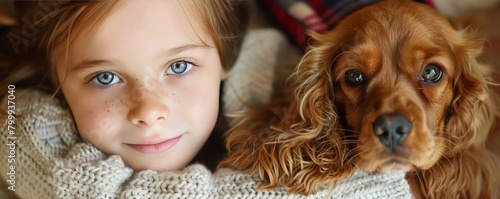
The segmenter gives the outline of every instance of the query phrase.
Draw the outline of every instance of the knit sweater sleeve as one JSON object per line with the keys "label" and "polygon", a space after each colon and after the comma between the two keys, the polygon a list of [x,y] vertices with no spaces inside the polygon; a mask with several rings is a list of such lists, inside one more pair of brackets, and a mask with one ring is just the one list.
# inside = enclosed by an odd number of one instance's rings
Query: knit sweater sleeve
{"label": "knit sweater sleeve", "polygon": [[[64,110],[59,105],[55,99],[53,100],[46,95],[39,92],[22,91],[18,90],[12,99],[14,109],[13,113],[17,115],[24,114],[24,116],[14,119],[2,116],[0,119],[0,127],[2,134],[0,138],[0,152],[2,159],[0,166],[2,179],[6,180],[10,190],[15,192],[15,194],[21,198],[53,198],[55,190],[50,184],[51,170],[54,165],[54,160],[58,157],[64,156],[67,152],[68,148],[78,140],[77,136],[70,132],[75,132],[71,119]],[[8,116],[14,116],[12,113]]]}
{"label": "knit sweater sleeve", "polygon": [[262,182],[258,176],[248,174],[243,171],[236,171],[226,168],[220,169],[213,174],[205,167],[198,164],[193,164],[180,171],[159,173],[152,171],[143,171],[135,174],[129,183],[125,185],[121,193],[120,198],[184,198],[188,199],[207,198],[220,199],[233,198],[256,199],[264,198],[267,199],[291,199],[342,198],[382,198],[386,199],[405,198],[411,198],[408,184],[404,179],[404,172],[398,172],[382,174],[370,174],[359,171],[352,177],[339,184],[337,187],[328,187],[314,194],[310,195],[288,194],[284,188],[280,188],[269,190],[259,189],[260,182]]}
{"label": "knit sweater sleeve", "polygon": [[107,156],[89,144],[83,143],[78,134],[70,113],[60,105],[57,99],[41,92],[31,91],[25,91],[17,92],[15,103],[16,113],[25,115],[14,120],[16,124],[9,124],[8,118],[2,117],[0,123],[1,129],[8,129],[8,125],[13,125],[13,134],[2,134],[0,150],[1,157],[9,157],[15,161],[6,165],[4,161],[0,165],[2,179],[7,181],[10,191],[14,191],[19,198],[104,198],[115,197],[121,188],[121,184],[131,176],[134,171],[124,165],[123,161],[117,156]]}
{"label": "knit sweater sleeve", "polygon": [[[16,125],[15,181],[16,194],[21,198],[194,198],[326,198],[330,196],[334,198],[410,198],[409,186],[404,178],[404,173],[370,174],[358,172],[351,178],[342,183],[334,189],[326,189],[310,196],[287,194],[285,189],[263,190],[257,189],[261,181],[257,176],[248,174],[243,171],[235,171],[223,168],[213,174],[204,166],[197,164],[191,165],[180,171],[165,172],[143,171],[135,173],[125,165],[121,158],[117,156],[107,156],[89,144],[83,143],[79,138],[70,115],[62,107],[57,104],[57,100],[52,99],[25,117],[18,119]],[[20,99],[18,104],[19,110],[35,105],[40,101],[44,101],[51,98],[33,91],[28,101],[35,99],[35,103],[24,103]],[[7,144],[10,139],[2,135],[0,152],[4,158],[10,153]],[[11,178],[4,172],[0,172],[4,180]],[[6,129],[8,122],[2,119],[2,128]],[[0,164],[3,171],[8,171],[8,165]]]}
{"label": "knit sweater sleeve", "polygon": [[[130,168],[126,166],[119,156],[107,156],[91,145],[83,142],[79,138],[70,114],[58,104],[57,100],[39,92],[32,92],[23,99],[20,95],[17,105],[19,111],[34,110],[26,116],[18,119],[16,125],[16,145],[15,194],[21,198],[162,198],[291,198],[410,198],[409,186],[404,177],[404,173],[370,174],[358,172],[351,178],[342,183],[334,189],[324,189],[315,194],[309,196],[289,194],[282,188],[271,190],[262,190],[258,188],[261,181],[258,176],[248,174],[243,171],[236,171],[225,168],[219,170],[212,174],[207,168],[199,164],[191,165],[180,171],[164,172],[157,172],[148,170],[134,173]],[[8,143],[11,138],[2,135],[0,152],[3,157],[8,157],[9,152]],[[3,117],[0,124],[5,130],[8,123]],[[9,164],[0,164],[2,171],[8,171]],[[4,180],[9,179],[7,172],[0,172]],[[39,105],[43,105],[36,109],[32,109]]]}

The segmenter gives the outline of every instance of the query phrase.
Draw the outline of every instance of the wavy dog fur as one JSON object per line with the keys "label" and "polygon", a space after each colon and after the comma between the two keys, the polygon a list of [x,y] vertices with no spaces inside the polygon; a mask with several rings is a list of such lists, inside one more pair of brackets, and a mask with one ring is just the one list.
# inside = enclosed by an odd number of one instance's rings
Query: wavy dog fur
{"label": "wavy dog fur", "polygon": [[[385,1],[367,7],[350,15],[332,30],[323,34],[311,33],[313,40],[294,74],[294,96],[272,102],[266,107],[253,111],[227,134],[228,157],[220,163],[219,167],[226,167],[258,173],[263,180],[262,188],[286,187],[290,193],[312,194],[322,187],[336,185],[359,169],[369,172],[382,172],[394,170],[408,171],[407,179],[416,198],[500,198],[500,154],[498,137],[490,134],[499,115],[498,97],[487,88],[492,80],[489,68],[478,63],[477,58],[482,52],[482,43],[470,31],[453,29],[449,22],[436,11],[425,5],[408,1]],[[401,142],[391,148],[375,134],[375,122],[381,115],[403,115],[411,124],[411,130]],[[361,77],[361,82],[353,84],[348,77],[352,72]],[[428,77],[434,77],[438,81],[430,81]]]}

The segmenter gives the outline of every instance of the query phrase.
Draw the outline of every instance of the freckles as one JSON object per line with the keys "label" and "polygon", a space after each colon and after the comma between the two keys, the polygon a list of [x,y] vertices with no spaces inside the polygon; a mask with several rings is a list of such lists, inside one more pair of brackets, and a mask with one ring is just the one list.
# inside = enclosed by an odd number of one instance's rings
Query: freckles
{"label": "freckles", "polygon": [[115,100],[114,102],[108,103],[109,104],[105,105],[104,110],[109,113],[122,113],[123,111],[123,110],[128,106],[123,103],[123,98],[120,98],[120,100]]}
{"label": "freckles", "polygon": [[108,101],[108,100],[101,102],[95,102],[96,104],[99,103],[101,104],[98,110],[90,110],[89,112],[92,116],[92,113],[98,114],[102,114],[104,113],[103,117],[109,117],[111,116],[106,114],[108,113],[111,114],[116,113],[120,113],[124,110],[122,110],[123,104],[123,99],[120,98],[120,100],[117,99],[117,100]]}
{"label": "freckles", "polygon": [[[122,114],[123,112],[123,110],[122,109],[118,109],[118,114]],[[123,100],[124,99],[120,98],[120,104],[123,104]]]}
{"label": "freckles", "polygon": [[[88,106],[84,108],[87,110],[83,110],[84,112],[85,119],[86,118],[95,118],[95,115],[99,115],[99,111],[96,111],[93,106]],[[98,101],[94,101],[93,104],[99,104],[99,102]]]}
{"label": "freckles", "polygon": [[104,112],[108,112],[109,114],[110,110],[109,108],[110,106],[108,102],[109,101],[104,101],[104,109],[103,110]]}

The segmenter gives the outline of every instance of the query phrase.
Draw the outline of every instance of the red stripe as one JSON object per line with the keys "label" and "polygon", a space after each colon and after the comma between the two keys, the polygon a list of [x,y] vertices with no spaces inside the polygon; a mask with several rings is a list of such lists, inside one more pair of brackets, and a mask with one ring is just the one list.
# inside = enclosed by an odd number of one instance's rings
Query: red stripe
{"label": "red stripe", "polygon": [[323,24],[323,21],[319,18],[317,18],[317,20],[310,20],[303,22],[308,26],[316,25],[320,24]]}
{"label": "red stripe", "polygon": [[285,10],[278,4],[274,1],[264,0],[258,0],[262,7],[266,9],[271,14],[274,19],[283,30],[288,33],[291,38],[294,38],[294,42],[298,45],[303,48],[305,47],[304,38],[307,38],[304,32],[303,26],[292,17],[288,14],[289,13]]}
{"label": "red stripe", "polygon": [[305,21],[316,18],[320,18],[319,17],[317,14],[318,13],[313,13],[305,17],[304,18],[303,20]]}
{"label": "red stripe", "polygon": [[435,8],[436,8],[435,4],[434,4],[433,0],[425,0],[426,3],[431,6]]}
{"label": "red stripe", "polygon": [[322,32],[328,29],[327,28],[324,24],[317,24],[319,25],[311,26],[310,27],[311,29],[317,32]]}

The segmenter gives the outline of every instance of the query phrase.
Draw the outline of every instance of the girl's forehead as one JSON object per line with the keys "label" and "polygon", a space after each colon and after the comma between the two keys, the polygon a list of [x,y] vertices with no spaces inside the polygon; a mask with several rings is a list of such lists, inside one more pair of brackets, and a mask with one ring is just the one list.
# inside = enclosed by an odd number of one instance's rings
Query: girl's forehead
{"label": "girl's forehead", "polygon": [[124,1],[116,5],[109,15],[104,19],[103,23],[99,28],[98,32],[116,34],[120,33],[125,34],[129,34],[132,32],[139,32],[151,34],[161,34],[166,37],[179,36],[183,35],[187,38],[180,38],[178,39],[190,39],[196,41],[200,39],[199,37],[206,34],[206,30],[200,23],[200,17],[198,13],[194,13],[194,4],[190,1],[160,0],[155,1]]}
{"label": "girl's forehead", "polygon": [[214,42],[206,32],[205,27],[200,24],[200,17],[197,13],[193,13],[194,9],[194,5],[188,1],[157,0],[155,1],[120,1],[101,22],[90,34],[79,35],[71,50],[70,54],[76,55],[77,57],[83,55],[92,57],[107,56],[115,56],[116,54],[140,56],[144,54],[150,53],[189,44],[196,45],[206,44],[210,46],[214,46]]}

